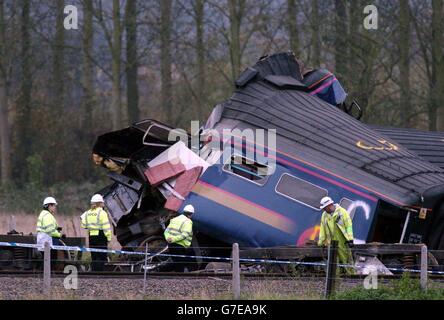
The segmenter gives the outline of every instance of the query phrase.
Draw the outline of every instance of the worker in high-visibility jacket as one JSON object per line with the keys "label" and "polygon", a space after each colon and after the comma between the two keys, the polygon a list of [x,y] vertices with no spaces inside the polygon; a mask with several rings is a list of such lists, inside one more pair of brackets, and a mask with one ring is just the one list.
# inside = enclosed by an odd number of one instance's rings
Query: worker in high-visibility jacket
{"label": "worker in high-visibility jacket", "polygon": [[[321,199],[320,208],[323,212],[320,225],[320,231],[318,243],[319,246],[328,246],[333,241],[338,241],[338,261],[340,264],[353,265],[353,260],[350,248],[353,247],[353,230],[352,221],[348,212],[338,204],[335,204],[333,200],[329,197],[325,197]],[[355,274],[353,267],[346,267],[345,270],[347,274]],[[338,272],[341,269],[337,268]]]}
{"label": "worker in high-visibility jacket", "polygon": [[[88,230],[89,240],[89,245],[91,248],[102,249],[107,249],[112,237],[111,227],[108,215],[104,208],[105,206],[103,197],[99,194],[95,194],[91,199],[91,208],[82,214],[81,219],[81,227]],[[103,271],[105,262],[107,261],[107,253],[97,252],[91,252],[91,271]]]}
{"label": "worker in high-visibility jacket", "polygon": [[190,256],[194,256],[194,251],[191,246],[193,235],[193,223],[191,218],[195,211],[193,205],[188,205],[184,207],[182,214],[170,220],[170,222],[164,233],[164,237],[168,243],[168,250],[170,254],[175,255],[189,256],[187,257],[173,257],[174,262],[173,267],[174,271],[182,272],[183,271],[195,269],[196,265],[196,259],[188,257]]}
{"label": "worker in high-visibility jacket", "polygon": [[[51,245],[61,245],[60,241],[62,228],[58,224],[54,216],[57,214],[57,201],[52,197],[46,197],[43,202],[43,210],[41,211],[37,220],[37,225],[36,229],[37,233],[37,245],[39,245],[39,251],[43,251],[44,245],[47,241]],[[57,250],[51,250],[51,265],[53,265],[57,259]]]}

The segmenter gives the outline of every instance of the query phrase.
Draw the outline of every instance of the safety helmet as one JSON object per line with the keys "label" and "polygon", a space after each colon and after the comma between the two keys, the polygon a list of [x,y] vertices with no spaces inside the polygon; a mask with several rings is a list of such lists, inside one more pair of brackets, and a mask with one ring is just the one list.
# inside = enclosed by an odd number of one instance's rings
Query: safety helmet
{"label": "safety helmet", "polygon": [[194,214],[195,212],[195,210],[193,206],[191,205],[186,205],[183,210],[184,213],[190,213]]}
{"label": "safety helmet", "polygon": [[50,197],[46,197],[43,202],[44,207],[46,205],[53,204],[57,205],[57,203],[55,199],[56,198]]}
{"label": "safety helmet", "polygon": [[325,208],[331,204],[335,203],[334,202],[330,197],[323,197],[320,202],[320,208],[321,210]]}
{"label": "safety helmet", "polygon": [[103,199],[102,195],[98,194],[95,194],[91,199],[91,203],[104,203],[104,199]]}

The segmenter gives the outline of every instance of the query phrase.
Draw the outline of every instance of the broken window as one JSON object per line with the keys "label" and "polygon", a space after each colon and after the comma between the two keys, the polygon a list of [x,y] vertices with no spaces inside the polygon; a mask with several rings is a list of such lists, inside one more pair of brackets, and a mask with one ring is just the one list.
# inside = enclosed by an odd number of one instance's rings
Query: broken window
{"label": "broken window", "polygon": [[236,175],[254,182],[260,185],[264,185],[268,179],[269,175],[268,174],[269,170],[268,166],[249,159],[239,155],[232,155],[230,163],[224,164],[224,170],[232,173]]}
{"label": "broken window", "polygon": [[[143,144],[149,146],[169,146],[175,143],[180,140],[187,142],[189,138],[188,134],[184,131],[172,128],[163,124],[154,122],[151,121],[143,137]],[[174,137],[176,139],[173,141],[169,139]],[[157,142],[162,140],[162,143]]]}
{"label": "broken window", "polygon": [[328,191],[320,187],[302,179],[293,176],[289,174],[285,173],[281,177],[276,187],[275,191],[279,194],[297,202],[313,208],[313,209],[320,210],[319,208],[320,200],[324,197],[328,195]]}

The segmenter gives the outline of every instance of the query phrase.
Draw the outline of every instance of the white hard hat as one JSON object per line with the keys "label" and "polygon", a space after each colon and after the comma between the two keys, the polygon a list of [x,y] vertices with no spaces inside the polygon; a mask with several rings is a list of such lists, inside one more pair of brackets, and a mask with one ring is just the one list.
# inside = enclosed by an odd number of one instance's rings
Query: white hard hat
{"label": "white hard hat", "polygon": [[183,212],[186,212],[194,214],[195,212],[195,210],[193,206],[191,205],[186,205],[183,210]]}
{"label": "white hard hat", "polygon": [[98,194],[95,194],[91,199],[91,203],[104,203],[104,199],[103,199],[102,195]]}
{"label": "white hard hat", "polygon": [[323,197],[320,202],[320,208],[321,210],[330,205],[331,204],[335,203],[334,202],[330,197]]}
{"label": "white hard hat", "polygon": [[56,198],[50,197],[46,197],[43,202],[43,204],[44,206],[49,204],[53,204],[57,205],[57,203],[55,199]]}

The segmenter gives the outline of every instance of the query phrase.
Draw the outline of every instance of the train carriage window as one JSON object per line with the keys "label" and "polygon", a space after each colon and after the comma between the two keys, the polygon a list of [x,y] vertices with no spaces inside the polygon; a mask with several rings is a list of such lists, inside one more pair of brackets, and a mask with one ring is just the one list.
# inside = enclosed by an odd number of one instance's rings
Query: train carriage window
{"label": "train carriage window", "polygon": [[279,194],[288,198],[295,201],[310,207],[319,211],[319,206],[320,200],[324,197],[328,195],[328,191],[307,181],[304,180],[285,173],[281,177],[279,181],[276,186],[275,191]]}
{"label": "train carriage window", "polygon": [[267,165],[259,163],[255,161],[251,160],[239,155],[232,155],[230,162],[224,165],[223,170],[232,173],[236,175],[249,180],[255,183],[260,185],[264,185],[268,179],[269,175],[268,176],[269,169]]}
{"label": "train carriage window", "polygon": [[342,198],[340,201],[339,205],[342,207],[349,213],[351,220],[353,220],[356,210],[356,206],[353,206],[352,208],[353,201],[347,198]]}

